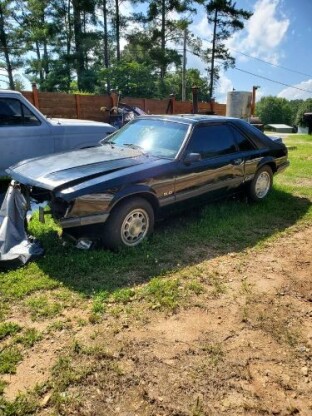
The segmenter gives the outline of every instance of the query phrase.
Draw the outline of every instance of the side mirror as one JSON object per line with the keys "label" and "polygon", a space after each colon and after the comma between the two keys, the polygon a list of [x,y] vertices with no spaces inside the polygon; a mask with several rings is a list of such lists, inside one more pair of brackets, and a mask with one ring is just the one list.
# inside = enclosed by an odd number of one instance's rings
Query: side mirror
{"label": "side mirror", "polygon": [[202,158],[200,154],[201,153],[188,153],[184,159],[184,163],[187,165],[189,165],[193,163],[201,160]]}

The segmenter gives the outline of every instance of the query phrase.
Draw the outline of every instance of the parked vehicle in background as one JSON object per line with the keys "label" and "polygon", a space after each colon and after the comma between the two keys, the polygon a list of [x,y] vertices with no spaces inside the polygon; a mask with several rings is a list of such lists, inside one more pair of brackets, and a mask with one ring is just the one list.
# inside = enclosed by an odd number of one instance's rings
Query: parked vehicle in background
{"label": "parked vehicle in background", "polygon": [[272,185],[274,175],[284,170],[289,165],[287,147],[281,142],[275,142],[251,125],[239,119],[214,116],[186,115],[182,116],[144,116],[135,119],[103,141],[101,147],[64,153],[22,162],[7,170],[8,174],[23,186],[24,193],[38,202],[49,201],[52,214],[66,232],[76,237],[101,238],[108,247],[115,248],[122,246],[131,247],[140,243],[152,232],[155,219],[163,214],[167,207],[174,207],[187,201],[197,202],[203,199],[214,199],[242,191],[246,192],[253,201],[260,201],[267,197]]}
{"label": "parked vehicle in background", "polygon": [[69,150],[85,148],[92,146],[97,146],[99,141],[116,129],[107,123],[95,122],[86,120],[64,119],[48,119],[39,111],[19,92],[7,90],[0,90],[0,177],[5,175],[5,169],[17,162],[26,159]]}

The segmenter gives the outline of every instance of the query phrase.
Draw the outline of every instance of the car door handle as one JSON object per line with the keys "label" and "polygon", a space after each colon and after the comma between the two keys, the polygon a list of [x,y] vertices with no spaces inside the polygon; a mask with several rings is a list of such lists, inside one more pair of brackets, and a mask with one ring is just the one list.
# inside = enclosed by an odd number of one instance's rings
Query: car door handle
{"label": "car door handle", "polygon": [[242,158],[239,158],[232,160],[232,164],[235,165],[240,165],[243,161],[243,159]]}

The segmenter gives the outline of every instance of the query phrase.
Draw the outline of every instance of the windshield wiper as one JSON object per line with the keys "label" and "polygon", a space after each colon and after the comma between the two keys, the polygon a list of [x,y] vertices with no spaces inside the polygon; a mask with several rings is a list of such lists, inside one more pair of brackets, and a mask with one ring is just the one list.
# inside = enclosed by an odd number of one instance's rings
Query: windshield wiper
{"label": "windshield wiper", "polygon": [[148,155],[147,151],[146,153],[145,151],[141,146],[131,143],[124,143],[123,146],[129,147],[133,149],[141,151],[143,155]]}

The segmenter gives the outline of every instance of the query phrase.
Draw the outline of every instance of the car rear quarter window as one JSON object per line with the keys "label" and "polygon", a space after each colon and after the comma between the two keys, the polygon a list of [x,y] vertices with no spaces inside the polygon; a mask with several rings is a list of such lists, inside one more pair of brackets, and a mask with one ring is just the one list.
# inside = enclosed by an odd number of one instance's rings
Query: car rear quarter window
{"label": "car rear quarter window", "polygon": [[235,140],[238,146],[240,151],[245,151],[254,150],[255,148],[255,147],[247,137],[241,132],[234,127],[232,126],[231,125],[231,129],[235,138]]}
{"label": "car rear quarter window", "polygon": [[200,153],[203,159],[215,157],[233,153],[237,150],[236,147],[233,133],[229,126],[222,124],[218,125],[213,125],[209,126],[205,125],[195,127],[187,147],[186,153]]}
{"label": "car rear quarter window", "polygon": [[35,115],[23,104],[19,100],[10,98],[5,98],[0,98],[0,127],[7,126],[25,126],[30,125],[32,126],[41,124]]}

